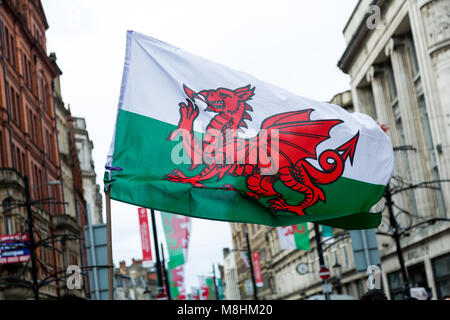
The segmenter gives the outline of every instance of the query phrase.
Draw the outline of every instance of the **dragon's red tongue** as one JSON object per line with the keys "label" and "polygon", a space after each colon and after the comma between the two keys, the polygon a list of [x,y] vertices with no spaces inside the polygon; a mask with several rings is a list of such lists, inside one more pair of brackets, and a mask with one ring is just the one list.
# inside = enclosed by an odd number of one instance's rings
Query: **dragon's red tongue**
{"label": "dragon's red tongue", "polygon": [[186,86],[184,84],[184,90],[186,94],[187,94],[190,99],[194,100],[195,97],[198,97],[197,93]]}

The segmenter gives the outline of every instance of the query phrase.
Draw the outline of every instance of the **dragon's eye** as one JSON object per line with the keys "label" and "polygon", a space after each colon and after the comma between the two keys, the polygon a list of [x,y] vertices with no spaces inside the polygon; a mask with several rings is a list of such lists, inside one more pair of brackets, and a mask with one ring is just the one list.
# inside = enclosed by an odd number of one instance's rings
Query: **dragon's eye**
{"label": "dragon's eye", "polygon": [[228,97],[228,98],[232,97],[230,95],[223,93],[219,93],[220,97],[223,99]]}

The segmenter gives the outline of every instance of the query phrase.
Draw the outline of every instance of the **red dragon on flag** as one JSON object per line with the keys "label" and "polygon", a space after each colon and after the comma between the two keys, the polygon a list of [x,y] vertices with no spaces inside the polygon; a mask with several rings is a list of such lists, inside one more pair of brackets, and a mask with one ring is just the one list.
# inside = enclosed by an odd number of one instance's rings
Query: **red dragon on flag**
{"label": "red dragon on flag", "polygon": [[190,217],[178,215],[172,215],[171,220],[164,218],[164,222],[172,227],[172,231],[167,233],[169,240],[168,242],[171,250],[182,249],[187,249],[188,246],[189,228]]}
{"label": "red dragon on flag", "polygon": [[186,300],[186,293],[184,283],[184,266],[182,265],[180,266],[173,268],[175,269],[170,270],[170,282],[171,292],[178,292],[178,296],[174,298],[181,300]]}
{"label": "red dragon on flag", "polygon": [[[240,138],[238,131],[248,127],[245,121],[252,121],[250,114],[254,109],[247,103],[255,95],[255,88],[248,85],[234,90],[223,88],[201,91],[197,93],[184,85],[184,90],[188,98],[186,103],[179,103],[180,120],[177,128],[167,138],[172,141],[181,135],[184,150],[190,157],[192,170],[200,164],[202,159],[206,163],[198,175],[188,176],[178,168],[165,176],[166,180],[182,183],[188,183],[195,187],[205,187],[204,182],[214,178],[220,181],[225,175],[246,177],[246,185],[249,191],[244,192],[246,196],[257,200],[263,197],[271,197],[267,201],[268,206],[275,212],[291,212],[305,216],[305,210],[315,204],[320,200],[325,202],[325,195],[320,186],[334,182],[342,175],[347,158],[352,165],[359,134],[359,132],[347,142],[335,149],[324,150],[319,156],[315,152],[318,145],[329,138],[331,129],[340,124],[342,120],[311,120],[310,116],[314,109],[301,110],[277,114],[267,118],[262,122],[260,131],[256,137],[249,139]],[[199,107],[194,103],[196,97],[207,104],[205,111],[217,113],[206,128],[202,142],[194,135],[193,124],[199,113]],[[304,195],[304,199],[299,204],[289,204],[273,185],[279,180],[287,187]],[[312,165],[307,159],[318,160],[319,169]],[[224,189],[237,191],[234,186],[224,184]],[[261,149],[266,150],[265,158],[261,153]],[[275,164],[269,159],[276,159]]]}
{"label": "red dragon on flag", "polygon": [[287,236],[292,235],[295,233],[300,234],[304,234],[306,233],[304,225],[300,225],[300,230],[298,225],[291,225],[293,226],[281,227],[285,232],[284,235]]}

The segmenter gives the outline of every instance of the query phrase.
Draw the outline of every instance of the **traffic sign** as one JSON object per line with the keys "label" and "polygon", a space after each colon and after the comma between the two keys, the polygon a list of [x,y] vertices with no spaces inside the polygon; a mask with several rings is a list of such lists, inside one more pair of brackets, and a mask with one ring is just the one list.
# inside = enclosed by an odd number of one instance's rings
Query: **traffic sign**
{"label": "traffic sign", "polygon": [[322,280],[326,280],[330,278],[331,274],[329,269],[326,267],[321,267],[319,271],[319,275]]}
{"label": "traffic sign", "polygon": [[327,293],[332,293],[332,285],[329,283],[325,284],[322,285],[323,292],[324,294]]}

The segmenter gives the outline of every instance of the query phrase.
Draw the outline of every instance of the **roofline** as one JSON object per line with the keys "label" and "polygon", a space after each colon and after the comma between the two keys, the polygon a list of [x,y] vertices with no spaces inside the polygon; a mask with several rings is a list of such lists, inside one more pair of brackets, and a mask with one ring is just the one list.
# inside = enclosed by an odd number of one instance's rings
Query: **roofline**
{"label": "roofline", "polygon": [[343,32],[345,32],[350,23],[350,22],[352,19],[354,15],[362,1],[363,0],[359,0],[352,12],[346,24],[343,29]]}
{"label": "roofline", "polygon": [[[353,52],[352,52],[355,47],[360,41],[365,34],[367,34],[368,30],[365,26],[367,20],[371,14],[367,11],[360,24],[357,29],[356,34],[352,38],[338,62],[337,66],[345,73],[349,72],[348,71],[347,66],[348,61],[352,56]],[[383,0],[373,0],[371,5],[379,5],[385,1]]]}
{"label": "roofline", "polygon": [[351,89],[350,89],[343,91],[335,94],[330,100],[331,101],[338,96],[343,95],[347,93],[351,93]]}
{"label": "roofline", "polygon": [[[38,3],[38,10],[41,15],[43,19],[45,29],[47,30],[49,27],[48,22],[46,17],[45,12],[43,8],[41,0],[39,0]],[[35,2],[33,1],[32,1],[33,3]]]}

